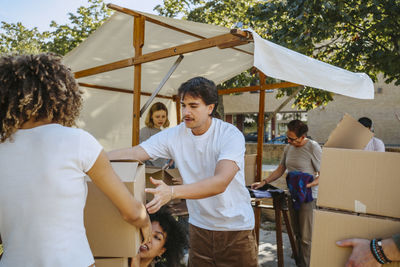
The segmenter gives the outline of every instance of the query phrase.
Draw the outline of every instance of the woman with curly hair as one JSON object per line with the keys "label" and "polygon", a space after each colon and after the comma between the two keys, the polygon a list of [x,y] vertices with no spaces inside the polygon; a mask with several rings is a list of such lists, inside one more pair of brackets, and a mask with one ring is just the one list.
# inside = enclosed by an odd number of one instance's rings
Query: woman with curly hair
{"label": "woman with curly hair", "polygon": [[111,200],[118,209],[125,220],[134,225],[141,228],[146,240],[150,239],[151,229],[150,220],[142,203],[136,201],[114,172],[104,150],[94,137],[81,129],[71,128],[79,114],[82,102],[81,93],[71,71],[61,63],[61,58],[52,53],[35,55],[5,56],[0,58],[0,234],[3,242],[4,250],[0,266],[75,267],[93,266],[94,261],[87,239],[83,222],[83,212],[86,200],[87,188],[84,178],[86,174]]}
{"label": "woman with curly hair", "polygon": [[150,214],[150,218],[152,223],[152,237],[151,241],[144,244],[140,247],[139,258],[140,256],[140,267],[154,266],[157,267],[178,267],[183,256],[184,249],[187,244],[187,239],[186,234],[182,226],[171,214],[166,207],[162,207],[159,211],[154,214]]}

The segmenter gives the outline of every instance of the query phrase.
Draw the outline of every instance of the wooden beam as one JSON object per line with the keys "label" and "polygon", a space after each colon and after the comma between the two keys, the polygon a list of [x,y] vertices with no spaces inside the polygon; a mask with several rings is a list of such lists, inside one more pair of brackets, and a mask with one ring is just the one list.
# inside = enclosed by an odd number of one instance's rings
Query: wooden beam
{"label": "wooden beam", "polygon": [[[224,89],[218,90],[218,94],[221,95],[235,93],[239,93],[253,91],[258,91],[260,90],[260,86],[256,85],[258,86],[253,86],[243,87]],[[300,86],[301,85],[289,82],[280,82],[282,83],[267,84],[261,85],[261,89],[264,90],[269,90],[282,88],[295,87]]]}
{"label": "wooden beam", "polygon": [[216,46],[221,49],[231,48],[237,46],[243,45],[248,43],[248,41],[245,41],[238,40],[230,42],[229,42]]}
{"label": "wooden beam", "polygon": [[[91,88],[109,91],[119,92],[124,93],[133,94],[133,91],[131,90],[124,89],[118,88],[92,84],[84,83],[79,82],[78,84],[81,86]],[[155,97],[159,98],[163,98],[173,100],[173,96],[171,96],[161,95],[159,94]],[[139,94],[147,96],[151,96],[151,93],[146,92],[142,92]]]}
{"label": "wooden beam", "polygon": [[[140,54],[135,55],[135,57],[122,60],[98,66],[84,70],[75,72],[75,78],[80,78],[114,70],[157,60],[179,55],[197,51],[202,50],[209,48],[214,47],[235,41],[242,41],[244,37],[238,37],[229,33],[197,41],[190,43],[177,46],[149,53],[144,55]],[[136,16],[135,19],[139,19]],[[144,18],[143,20],[143,26],[144,24]]]}
{"label": "wooden beam", "polygon": [[[150,17],[144,16],[146,21],[177,31],[200,39],[206,39],[206,37],[196,34],[192,32],[181,29],[162,22],[157,20]],[[141,15],[141,14],[133,10],[121,7],[117,5],[112,4],[108,4],[107,7],[114,10],[136,17]],[[253,53],[237,48],[230,47],[233,49],[246,54],[253,55]],[[237,35],[240,36],[244,36],[242,33],[244,32],[237,29],[233,29],[242,32]],[[248,33],[251,35],[251,33],[247,32]]]}
{"label": "wooden beam", "polygon": [[247,31],[243,31],[239,29],[232,29],[231,28],[230,33],[237,36],[247,38],[245,39],[253,40],[253,37],[251,33]]}
{"label": "wooden beam", "polygon": [[[134,67],[134,86],[133,90],[134,94],[133,95],[133,110],[132,133],[132,146],[138,145],[139,143],[140,114],[140,104],[141,82],[141,72],[142,68],[141,64],[136,64]],[[134,38],[133,43],[135,51],[135,58],[136,58],[142,55],[142,48],[144,44],[145,20],[144,16],[139,16],[134,18]]]}

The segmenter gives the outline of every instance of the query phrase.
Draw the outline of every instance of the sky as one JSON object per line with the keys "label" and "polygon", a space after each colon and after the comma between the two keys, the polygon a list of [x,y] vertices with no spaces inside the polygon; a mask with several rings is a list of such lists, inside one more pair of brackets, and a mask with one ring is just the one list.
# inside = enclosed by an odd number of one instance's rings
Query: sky
{"label": "sky", "polygon": [[[68,13],[76,13],[77,8],[81,6],[89,6],[87,0],[0,0],[0,21],[4,21],[10,23],[22,22],[25,27],[30,28],[37,27],[41,31],[50,30],[49,24],[53,20],[60,24],[65,24],[68,20]],[[156,13],[153,9],[156,5],[164,3],[162,0],[105,0],[105,3],[112,3],[127,8],[154,14]]]}

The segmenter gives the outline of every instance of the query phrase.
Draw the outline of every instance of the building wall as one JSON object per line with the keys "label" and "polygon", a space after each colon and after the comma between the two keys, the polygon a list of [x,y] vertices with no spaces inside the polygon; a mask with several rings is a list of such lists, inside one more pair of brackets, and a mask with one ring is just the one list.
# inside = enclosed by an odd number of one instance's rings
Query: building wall
{"label": "building wall", "polygon": [[[371,100],[364,100],[356,99],[339,95],[334,95],[334,101],[330,102],[326,107],[314,109],[308,112],[308,117],[309,135],[315,140],[320,143],[324,143],[328,138],[330,133],[336,126],[345,113],[347,113],[356,119],[364,116],[368,117],[373,121],[373,125],[376,137],[382,139],[386,146],[395,145],[400,145],[400,87],[393,84],[386,84],[382,81],[378,81],[375,85],[375,99]],[[398,114],[399,118],[395,115]]]}

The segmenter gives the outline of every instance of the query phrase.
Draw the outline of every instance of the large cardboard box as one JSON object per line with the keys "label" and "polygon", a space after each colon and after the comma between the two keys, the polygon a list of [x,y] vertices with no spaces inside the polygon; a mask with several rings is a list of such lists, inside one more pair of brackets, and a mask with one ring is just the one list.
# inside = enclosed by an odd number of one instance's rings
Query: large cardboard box
{"label": "large cardboard box", "polygon": [[[140,230],[123,220],[118,210],[99,188],[89,180],[88,183],[88,194],[84,214],[84,218],[87,236],[92,252],[95,257],[135,257],[140,247],[141,239]],[[145,185],[145,169],[144,165],[136,161],[137,162],[112,162],[112,166],[114,170],[137,200],[143,203],[145,202],[145,195],[144,191]]]}
{"label": "large cardboard box", "polygon": [[[150,181],[150,177],[154,178],[155,179],[163,180],[167,185],[172,185],[174,184],[173,180],[174,178],[178,178],[182,179],[178,169],[177,168],[171,169],[164,169],[156,167],[147,167],[145,168],[146,178],[146,188],[155,188],[155,187]],[[152,200],[154,196],[150,193],[146,193],[146,201],[148,202]],[[175,199],[170,202],[174,203],[178,203],[182,200],[178,199]]]}
{"label": "large cardboard box", "polygon": [[[311,257],[311,266],[317,267],[321,266],[328,267],[344,266],[351,253],[351,248],[341,248],[336,246],[335,242],[342,239],[351,238],[386,238],[400,231],[400,211],[397,206],[400,201],[400,195],[398,191],[400,184],[399,174],[400,168],[400,154],[395,153],[372,152],[363,150],[373,135],[368,129],[346,114],[342,120],[331,134],[323,149],[321,163],[317,206],[326,210],[314,210]],[[400,266],[398,263],[389,266]]]}
{"label": "large cardboard box", "polygon": [[246,186],[250,186],[251,184],[255,182],[256,175],[257,171],[256,170],[256,166],[257,154],[246,154],[244,159],[245,169],[244,173],[245,175],[245,182]]}
{"label": "large cardboard box", "polygon": [[[348,259],[352,251],[352,248],[341,248],[336,245],[336,241],[354,237],[370,239],[375,238],[387,238],[392,236],[392,235],[400,232],[400,221],[394,221],[396,220],[369,217],[321,210],[314,210],[314,221],[312,242],[311,267],[343,267]],[[384,265],[387,266],[392,266],[400,267],[400,262]]]}
{"label": "large cardboard box", "polygon": [[128,267],[128,259],[126,258],[95,258],[95,266],[98,267]]}
{"label": "large cardboard box", "polygon": [[325,147],[339,148],[352,149],[363,149],[368,143],[373,136],[373,133],[356,120],[349,115],[345,114],[341,121],[338,123],[337,127],[333,130],[324,146]]}
{"label": "large cardboard box", "polygon": [[359,150],[338,149],[330,148],[323,148],[320,176],[319,192],[317,202],[317,206],[344,210],[354,212],[400,218],[400,210],[399,206],[400,200],[400,153],[380,152],[374,152]]}

